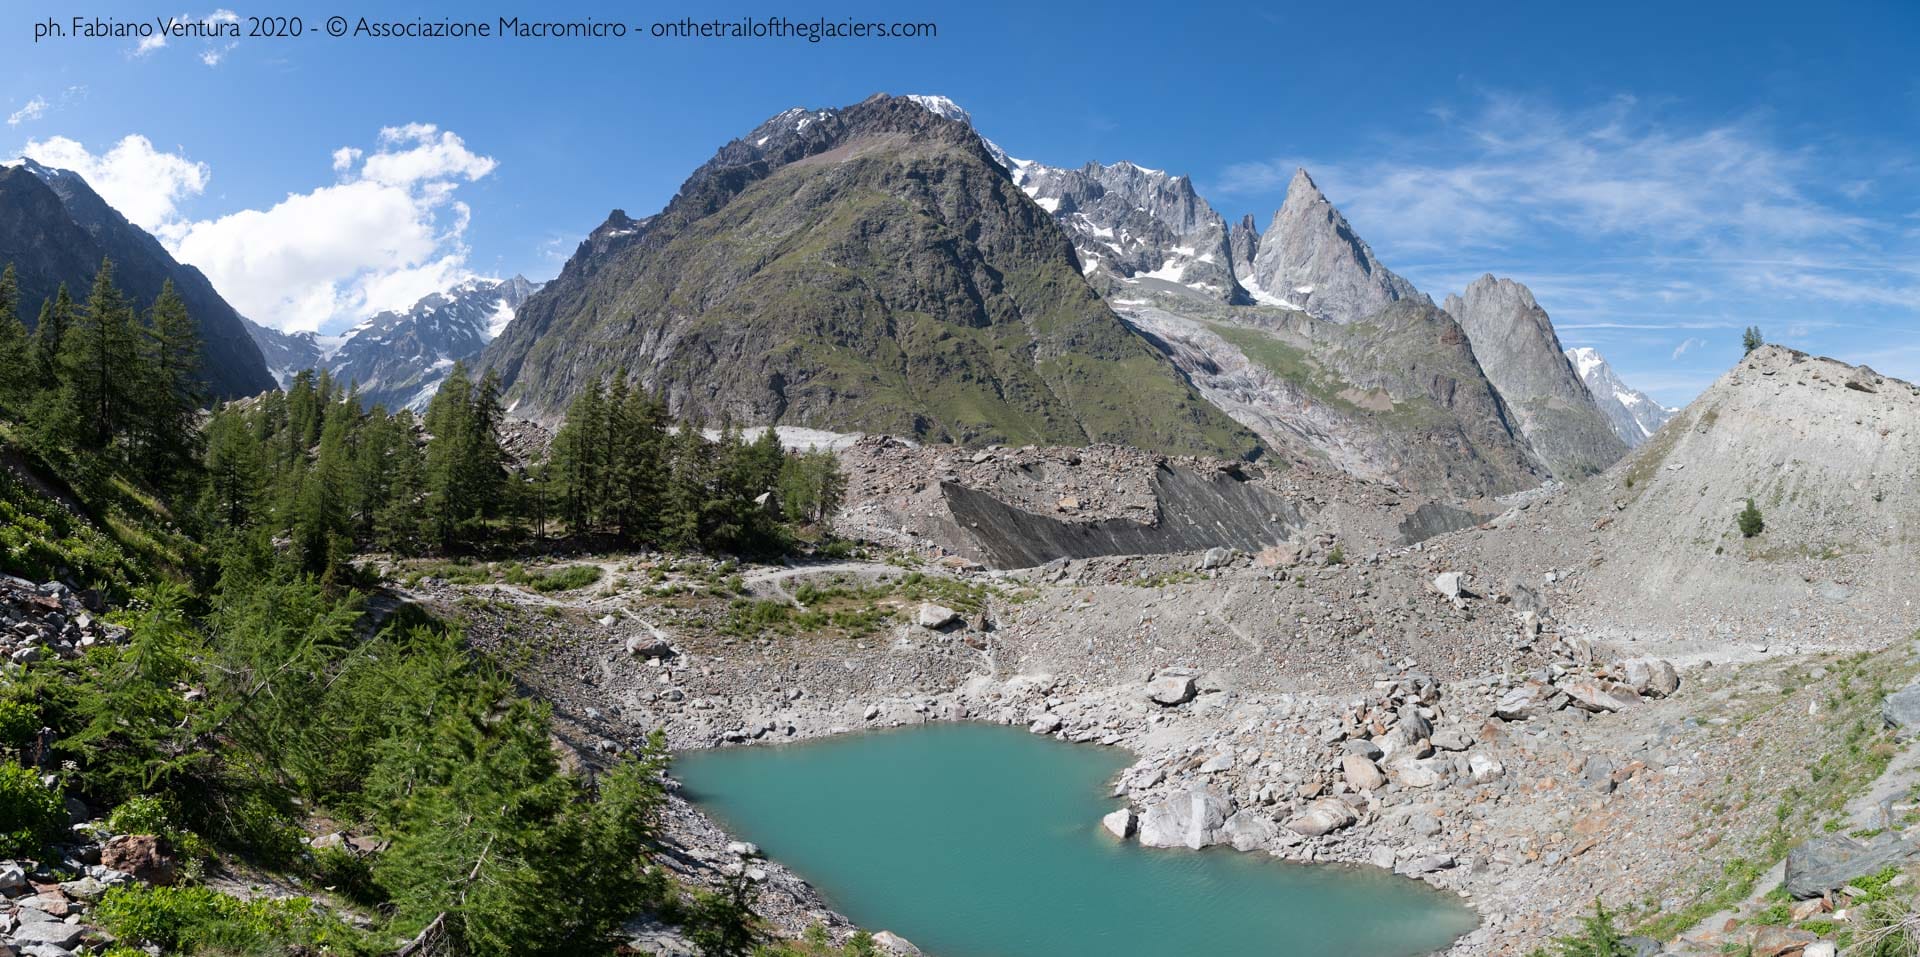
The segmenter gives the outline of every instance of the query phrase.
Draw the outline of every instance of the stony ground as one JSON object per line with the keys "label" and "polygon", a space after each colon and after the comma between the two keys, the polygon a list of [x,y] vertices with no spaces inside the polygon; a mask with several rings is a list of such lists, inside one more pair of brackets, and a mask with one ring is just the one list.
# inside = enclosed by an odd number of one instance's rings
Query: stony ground
{"label": "stony ground", "polygon": [[[1484,919],[1458,953],[1524,953],[1603,898],[1681,947],[1711,953],[1727,940],[1726,919],[1766,886],[1727,878],[1772,867],[1790,843],[1822,832],[1884,767],[1877,702],[1916,669],[1906,645],[1869,657],[1802,645],[1697,656],[1687,642],[1609,642],[1560,624],[1555,603],[1577,593],[1580,563],[1533,570],[1529,583],[1478,562],[1478,550],[1445,539],[1326,565],[1329,543],[1309,544],[1291,564],[1249,555],[1098,558],[1009,573],[868,560],[746,569],[649,555],[598,558],[599,584],[549,596],[500,582],[460,583],[399,569],[407,594],[468,623],[470,636],[556,706],[567,738],[586,760],[633,745],[658,726],[676,748],[782,741],[934,720],[986,720],[1131,749],[1139,759],[1115,784],[1134,812],[1115,826],[1143,843],[1200,846],[1219,843],[1293,860],[1381,865],[1464,895]],[[679,801],[670,815],[675,868],[697,879],[739,862],[723,831]],[[790,933],[816,922],[846,927],[805,883],[773,862],[754,862],[769,917]],[[747,617],[755,602],[827,612],[827,624]],[[928,604],[957,612],[935,629],[918,623]],[[1445,572],[1465,572],[1458,595],[1447,595]],[[1669,694],[1661,656],[1680,662]]]}

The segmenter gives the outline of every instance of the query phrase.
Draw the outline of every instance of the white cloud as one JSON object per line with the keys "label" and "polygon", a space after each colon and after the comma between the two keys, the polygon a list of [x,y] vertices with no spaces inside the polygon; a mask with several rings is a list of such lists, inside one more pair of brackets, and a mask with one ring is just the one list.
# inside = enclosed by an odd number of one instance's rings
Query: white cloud
{"label": "white cloud", "polygon": [[1695,337],[1689,337],[1682,340],[1670,355],[1673,360],[1678,360],[1690,350],[1707,345],[1706,340]]}
{"label": "white cloud", "polygon": [[[170,24],[206,25],[202,29],[208,31],[198,38],[196,58],[207,67],[216,67],[239,45],[232,32],[217,32],[222,25],[239,25],[240,17],[234,11],[222,8],[201,16],[182,14],[168,18]],[[150,36],[142,37],[128,55],[135,59],[143,58],[169,46],[171,35],[165,31],[157,31]]]}
{"label": "white cloud", "polygon": [[82,143],[60,135],[28,142],[20,153],[47,166],[75,171],[109,204],[135,224],[151,231],[161,229],[174,218],[180,201],[203,192],[210,178],[209,167],[179,155],[157,151],[147,137],[129,134],[102,154],[92,154]]}
{"label": "white cloud", "polygon": [[162,32],[157,32],[149,36],[141,38],[130,56],[137,58],[146,56],[165,47],[168,41],[168,35]]}
{"label": "white cloud", "polygon": [[6,121],[8,126],[17,126],[24,122],[29,122],[40,118],[45,112],[50,104],[43,98],[36,96],[31,99],[20,109],[9,115]]}
{"label": "white cloud", "polygon": [[350,145],[331,152],[331,167],[340,181],[288,196],[269,208],[244,210],[206,221],[176,224],[162,233],[177,257],[202,269],[238,311],[265,325],[289,331],[332,330],[383,309],[404,308],[426,294],[469,277],[462,240],[471,212],[454,197],[458,187],[490,174],[496,161],[469,151],[459,136],[424,123],[380,132],[380,146],[370,153]]}

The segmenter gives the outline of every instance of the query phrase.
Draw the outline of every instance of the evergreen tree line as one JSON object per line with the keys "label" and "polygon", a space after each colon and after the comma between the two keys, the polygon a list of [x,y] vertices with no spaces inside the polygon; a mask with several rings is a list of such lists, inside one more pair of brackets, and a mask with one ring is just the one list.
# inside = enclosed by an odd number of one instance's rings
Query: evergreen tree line
{"label": "evergreen tree line", "polygon": [[199,450],[193,422],[207,395],[199,366],[200,344],[196,324],[169,280],[144,313],[115,284],[113,262],[104,259],[85,302],[75,302],[64,285],[43,304],[31,334],[21,318],[21,292],[11,263],[0,272],[0,406],[31,425],[33,440],[42,447],[83,453],[82,460],[125,463],[166,491],[192,478]]}
{"label": "evergreen tree line", "polygon": [[560,535],[639,546],[763,555],[787,546],[789,527],[777,517],[783,504],[797,521],[819,521],[837,507],[843,481],[831,454],[786,455],[771,430],[750,444],[731,426],[711,440],[693,423],[673,426],[661,399],[626,387],[623,376],[604,388],[595,383],[572,407],[547,459],[523,472],[514,470],[501,441],[502,412],[497,381],[490,371],[477,381],[457,362],[423,416],[364,406],[352,390],[322,371],[298,373],[285,391],[217,410],[206,427],[205,480],[200,512],[215,529],[230,532],[264,529],[286,536],[303,567],[315,573],[338,567],[356,550],[375,548],[408,555],[508,546]]}

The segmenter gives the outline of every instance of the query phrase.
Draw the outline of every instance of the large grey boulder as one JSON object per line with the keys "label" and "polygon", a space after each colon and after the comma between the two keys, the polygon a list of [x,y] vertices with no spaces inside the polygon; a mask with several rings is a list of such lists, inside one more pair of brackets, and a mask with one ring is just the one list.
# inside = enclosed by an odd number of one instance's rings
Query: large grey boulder
{"label": "large grey boulder", "polygon": [[1147,696],[1151,701],[1164,706],[1176,706],[1193,699],[1197,692],[1196,680],[1190,675],[1163,674],[1149,682],[1146,689]]}
{"label": "large grey boulder", "polygon": [[1237,811],[1225,822],[1220,837],[1237,850],[1242,852],[1254,850],[1265,846],[1279,835],[1279,825],[1265,813],[1250,808]]}
{"label": "large grey boulder", "polygon": [[1868,841],[1861,841],[1839,834],[1812,839],[1792,849],[1787,856],[1784,885],[1789,894],[1798,900],[1816,897],[1837,889],[1854,880],[1903,863],[1915,857],[1917,849],[1897,834],[1884,833]]}
{"label": "large grey boulder", "polygon": [[11,934],[12,943],[27,951],[39,945],[69,950],[76,946],[85,932],[86,927],[76,924],[68,924],[53,918],[40,911],[23,907],[17,915],[22,922]]}
{"label": "large grey boulder", "polygon": [[1217,842],[1232,807],[1229,799],[1218,792],[1205,788],[1195,788],[1174,792],[1147,810],[1138,824],[1138,837],[1141,844],[1156,847],[1184,846],[1193,849],[1201,849]]}
{"label": "large grey boulder", "polygon": [[1920,681],[1889,694],[1883,701],[1882,714],[1887,725],[1897,730],[1903,738],[1920,732],[1914,729],[1920,728]]}
{"label": "large grey boulder", "polygon": [[882,931],[873,935],[874,942],[880,952],[895,957],[921,957],[923,952],[916,946],[900,936],[889,931]]}
{"label": "large grey boulder", "polygon": [[1342,757],[1341,762],[1343,776],[1348,786],[1357,791],[1370,791],[1379,789],[1385,786],[1387,779],[1374,761],[1360,754],[1347,754]]}

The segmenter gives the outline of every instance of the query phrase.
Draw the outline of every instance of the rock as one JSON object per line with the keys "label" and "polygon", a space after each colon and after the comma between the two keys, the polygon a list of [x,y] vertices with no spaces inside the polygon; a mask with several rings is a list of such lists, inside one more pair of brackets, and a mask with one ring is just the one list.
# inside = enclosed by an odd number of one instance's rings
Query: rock
{"label": "rock", "polygon": [[1300,545],[1291,542],[1262,548],[1254,557],[1255,565],[1265,568],[1296,567],[1302,560],[1302,550]]}
{"label": "rock", "polygon": [[1466,597],[1472,597],[1465,587],[1465,575],[1460,572],[1446,572],[1435,577],[1430,584],[1433,589],[1448,600],[1457,608],[1464,608]]}
{"label": "rock", "polygon": [[61,892],[72,899],[85,902],[98,902],[104,895],[108,885],[92,877],[83,877],[73,881],[64,882],[59,885]]}
{"label": "rock", "polygon": [[1916,855],[1916,849],[1896,833],[1884,833],[1864,843],[1842,834],[1829,835],[1809,840],[1792,849],[1787,856],[1784,887],[1794,899],[1808,899],[1839,889],[1853,880],[1908,861]]}
{"label": "rock", "polygon": [[665,659],[673,657],[673,651],[670,643],[666,638],[650,635],[636,635],[625,641],[625,648],[628,654],[644,659]]}
{"label": "rock", "polygon": [[162,839],[156,835],[115,835],[101,849],[101,864],[110,869],[124,872],[143,882],[163,886],[171,885],[176,877],[175,861]]}
{"label": "rock", "polygon": [[1641,703],[1638,696],[1624,686],[1609,686],[1594,678],[1570,675],[1555,686],[1567,694],[1573,703],[1589,711],[1597,713],[1609,713],[1621,711]]}
{"label": "rock", "polygon": [[27,887],[27,882],[25,870],[20,864],[13,862],[0,863],[0,893],[10,895]]}
{"label": "rock", "polygon": [[1202,570],[1211,570],[1225,567],[1231,562],[1233,555],[1231,551],[1223,547],[1213,547],[1205,551],[1198,563],[1198,567]]}
{"label": "rock", "polygon": [[1805,946],[1817,940],[1817,936],[1807,931],[1777,926],[1765,925],[1755,930],[1747,954],[1751,957],[1784,957],[1789,954],[1800,954]]}
{"label": "rock", "polygon": [[1130,808],[1121,808],[1102,817],[1101,822],[1103,828],[1108,832],[1119,838],[1124,839],[1134,834],[1137,822],[1135,812]]}
{"label": "rock", "polygon": [[1211,774],[1223,772],[1233,768],[1235,760],[1232,751],[1224,751],[1209,758],[1199,766],[1198,771],[1204,774]]}
{"label": "rock", "polygon": [[1385,771],[1389,779],[1402,787],[1411,788],[1426,788],[1436,786],[1440,781],[1440,775],[1432,760],[1418,757],[1411,751],[1404,751],[1389,757],[1385,765]]}
{"label": "rock", "polygon": [[1920,682],[1915,682],[1886,696],[1882,705],[1882,714],[1887,726],[1895,729],[1902,738],[1918,734],[1914,729],[1920,726]]}
{"label": "rock", "polygon": [[1289,831],[1309,837],[1319,837],[1352,824],[1356,819],[1352,809],[1345,801],[1329,797],[1324,797],[1312,801],[1300,812],[1286,822],[1285,826]]}
{"label": "rock", "polygon": [[943,630],[959,622],[962,616],[956,610],[940,605],[928,603],[921,605],[917,618],[918,625],[930,630]]}
{"label": "rock", "polygon": [[1385,751],[1379,745],[1368,739],[1360,738],[1346,740],[1340,744],[1345,754],[1358,755],[1376,761],[1384,757]]}
{"label": "rock", "polygon": [[1638,694],[1656,697],[1666,697],[1676,692],[1679,685],[1677,671],[1671,663],[1662,659],[1638,658],[1626,660],[1622,665],[1624,684]]}
{"label": "rock", "polygon": [[1049,735],[1061,730],[1063,722],[1059,715],[1048,713],[1040,716],[1030,723],[1028,731],[1036,734]]}
{"label": "rock", "polygon": [[1412,809],[1408,817],[1409,828],[1417,837],[1430,838],[1438,835],[1444,829],[1436,808],[1430,805],[1421,805]]}
{"label": "rock", "polygon": [[1620,939],[1620,943],[1628,948],[1630,957],[1658,957],[1666,952],[1664,945],[1659,941],[1652,938],[1641,936],[1627,936]]}
{"label": "rock", "polygon": [[1218,792],[1203,787],[1172,792],[1159,803],[1148,809],[1139,822],[1139,840],[1143,845],[1155,847],[1185,846],[1194,849],[1203,848],[1217,842],[1231,805],[1228,799]]}
{"label": "rock", "polygon": [[1197,686],[1194,678],[1186,675],[1162,675],[1147,683],[1146,692],[1148,699],[1163,706],[1177,706],[1193,699],[1197,692]]}
{"label": "rock", "polygon": [[69,924],[34,910],[24,908],[19,915],[23,922],[11,932],[12,943],[29,953],[34,953],[36,947],[49,947],[69,950],[76,946],[87,929],[79,924]]}
{"label": "rock", "polygon": [[1801,957],[1837,957],[1837,945],[1831,941],[1816,941],[1807,945],[1801,952]]}
{"label": "rock", "polygon": [[1477,784],[1484,784],[1504,776],[1504,767],[1496,760],[1490,756],[1483,753],[1473,753],[1468,756],[1468,763],[1470,779]]}
{"label": "rock", "polygon": [[881,710],[877,705],[869,705],[863,713],[864,720],[871,721],[879,717]]}
{"label": "rock", "polygon": [[1398,872],[1408,876],[1418,876],[1454,867],[1457,860],[1451,853],[1439,853],[1414,858],[1401,865]]}
{"label": "rock", "polygon": [[921,957],[923,952],[917,947],[903,938],[889,931],[881,931],[873,935],[873,941],[881,953],[892,955],[896,957]]}
{"label": "rock", "polygon": [[1279,827],[1274,820],[1265,814],[1250,808],[1240,810],[1226,820],[1220,836],[1236,850],[1244,852],[1261,848],[1278,836]]}
{"label": "rock", "polygon": [[728,853],[740,858],[758,858],[761,854],[760,848],[752,842],[734,841],[727,844],[726,849]]}
{"label": "rock", "polygon": [[1357,754],[1347,754],[1342,758],[1341,763],[1343,776],[1349,787],[1357,791],[1370,791],[1385,787],[1388,778],[1370,758]]}
{"label": "rock", "polygon": [[1531,681],[1506,691],[1496,702],[1493,710],[1496,717],[1509,721],[1526,721],[1546,711],[1545,703],[1548,696],[1546,687],[1538,682]]}
{"label": "rock", "polygon": [[1472,746],[1473,740],[1464,730],[1457,728],[1447,728],[1434,733],[1431,737],[1431,742],[1436,749],[1453,752],[1465,751]]}

